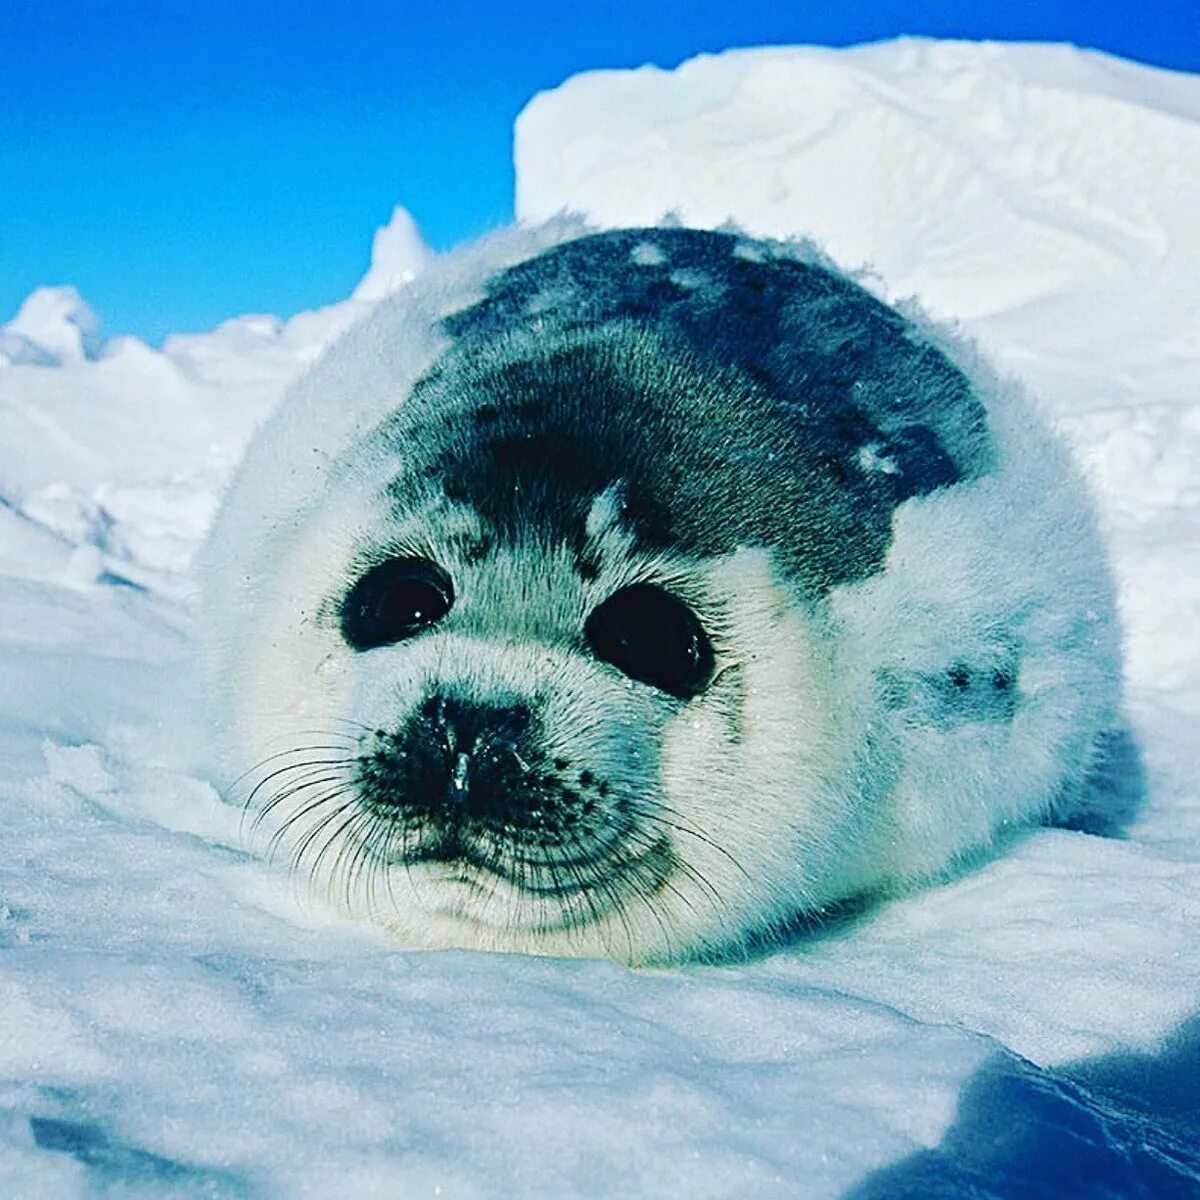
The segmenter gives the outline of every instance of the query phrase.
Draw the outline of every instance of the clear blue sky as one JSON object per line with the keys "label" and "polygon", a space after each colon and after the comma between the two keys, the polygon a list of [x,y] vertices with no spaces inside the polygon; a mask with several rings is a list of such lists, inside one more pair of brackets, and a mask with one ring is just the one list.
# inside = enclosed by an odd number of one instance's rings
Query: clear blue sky
{"label": "clear blue sky", "polygon": [[769,43],[847,44],[899,34],[1073,41],[1164,66],[1200,71],[1200,0],[831,0],[811,4],[784,0],[645,0],[641,3],[578,3],[571,0],[424,0],[420,4],[374,0],[0,0],[0,322],[9,318],[26,292],[40,283],[74,282],[100,312],[108,329],[157,340],[171,330],[202,329],[244,311],[287,314],[345,296],[366,266],[371,232],[398,202],[408,206],[435,247],[444,248],[512,216],[512,121],[530,95],[586,68],[654,63],[670,67],[698,52]]}

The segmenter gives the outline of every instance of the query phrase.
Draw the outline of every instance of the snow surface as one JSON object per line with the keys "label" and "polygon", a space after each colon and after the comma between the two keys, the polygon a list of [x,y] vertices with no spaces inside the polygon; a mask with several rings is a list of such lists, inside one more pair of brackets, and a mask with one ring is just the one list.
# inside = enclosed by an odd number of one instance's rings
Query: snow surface
{"label": "snow surface", "polygon": [[37,365],[60,365],[67,361],[78,361],[97,357],[103,342],[101,320],[72,286],[38,288],[26,298],[15,317],[0,332],[0,366],[15,363],[31,363]]}
{"label": "snow surface", "polygon": [[606,224],[654,219],[669,208],[695,224],[737,220],[758,234],[814,233],[843,264],[871,263],[882,295],[918,295],[940,316],[958,317],[1004,367],[1028,381],[1077,454],[1100,502],[1127,620],[1129,734],[1087,820],[1038,832],[949,885],[804,932],[785,953],[728,967],[632,972],[607,963],[406,951],[320,907],[281,872],[240,850],[239,815],[188,769],[194,701],[187,566],[244,442],[290,380],[379,295],[421,268],[429,255],[403,211],[376,241],[376,263],[351,300],[285,321],[254,315],[152,349],[130,338],[100,343],[99,322],[72,289],[39,290],[0,335],[0,1172],[2,1197],[780,1196],[1200,1196],[1200,810],[1194,747],[1200,688],[1200,81],[1061,47],[899,42],[844,51],[770,49],[698,59],[676,70],[590,73],[534,100],[518,122],[518,205],[527,218],[571,206]]}

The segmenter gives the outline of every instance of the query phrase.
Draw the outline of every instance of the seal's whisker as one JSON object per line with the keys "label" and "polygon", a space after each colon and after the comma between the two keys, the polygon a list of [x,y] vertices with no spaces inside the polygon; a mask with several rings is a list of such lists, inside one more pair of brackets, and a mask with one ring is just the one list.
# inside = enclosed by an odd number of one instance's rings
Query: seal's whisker
{"label": "seal's whisker", "polygon": [[336,843],[337,848],[328,871],[327,898],[332,902],[334,889],[340,879],[343,884],[343,899],[348,907],[351,902],[357,866],[364,848],[363,828],[371,825],[371,814],[357,804],[350,807],[350,816],[335,833],[314,861],[310,871],[315,874],[325,853]]}
{"label": "seal's whisker", "polygon": [[[672,853],[671,858],[672,869],[681,871],[708,892],[716,903],[723,903],[718,893],[693,867]],[[657,876],[659,886],[672,892],[689,911],[694,914],[696,910],[690,899],[671,881],[670,874],[659,872]],[[630,837],[638,837],[647,850],[653,851],[658,843],[645,831],[638,830]]]}
{"label": "seal's whisker", "polygon": [[333,717],[332,720],[339,724],[343,724],[359,730],[364,733],[370,734],[375,732],[374,727],[366,724],[358,720],[342,716],[343,717]]}
{"label": "seal's whisker", "polygon": [[[292,868],[297,870],[302,866],[310,849],[321,835],[344,813],[356,806],[357,801],[353,797],[338,804],[303,834],[295,844],[290,857]],[[325,802],[342,799],[342,793],[335,792],[325,798]],[[315,874],[315,863],[308,872],[311,879]]]}
{"label": "seal's whisker", "polygon": [[252,810],[248,802],[242,805],[239,820],[239,832],[241,836],[255,836],[268,817],[279,805],[307,788],[336,780],[338,776],[330,772],[324,767],[315,767],[295,779],[284,782],[263,804]]}
{"label": "seal's whisker", "polygon": [[337,809],[330,820],[326,824],[326,828],[349,808],[349,815],[330,833],[313,860],[310,870],[310,876],[314,876],[318,873],[323,858],[335,844],[339,846],[332,869],[329,875],[326,897],[332,903],[332,888],[337,876],[338,865],[347,850],[346,839],[342,837],[346,830],[362,817],[361,807],[353,800]]}
{"label": "seal's whisker", "polygon": [[[340,799],[346,790],[339,784],[312,798],[288,817],[273,833],[268,843],[267,854],[271,859],[288,838],[293,827],[300,821],[324,807],[332,801]],[[315,829],[318,833],[329,817],[322,817],[303,837],[308,837]],[[295,857],[292,865],[296,866]]]}
{"label": "seal's whisker", "polygon": [[319,758],[303,760],[297,763],[292,763],[275,769],[262,779],[250,790],[243,803],[243,809],[250,809],[257,795],[271,781],[289,773],[317,767],[347,767],[352,760],[341,758]]}
{"label": "seal's whisker", "polygon": [[[634,898],[643,904],[659,928],[669,952],[671,952],[672,934],[663,918],[662,907],[657,901],[657,891],[659,886],[667,883],[666,878],[648,864],[645,856],[625,859],[615,874],[616,878],[631,880],[629,888]],[[649,872],[655,884],[653,889],[644,877]],[[653,842],[648,848],[648,853],[652,853],[654,849]],[[630,946],[630,957],[634,957],[634,949]]]}
{"label": "seal's whisker", "polygon": [[[730,911],[729,904],[720,894],[719,890],[700,872],[698,868],[684,857],[677,855],[673,859],[674,867],[689,878],[711,898],[713,904],[723,911]],[[686,833],[691,832],[684,827],[652,814],[645,814],[644,819],[672,831]]]}
{"label": "seal's whisker", "polygon": [[[341,873],[344,883],[344,900],[347,910],[351,907],[356,890],[363,881],[366,869],[374,851],[374,834],[378,818],[367,809],[360,805],[355,822],[351,825],[346,838],[347,846],[346,855],[340,855],[334,866],[334,875]],[[365,879],[367,887],[367,904],[371,907],[371,879],[369,875]],[[341,861],[348,856],[347,861]]]}
{"label": "seal's whisker", "polygon": [[274,761],[297,754],[318,752],[347,751],[348,745],[325,745],[319,744],[298,746],[272,754],[261,760],[243,772],[228,784],[228,791],[234,791],[242,783],[256,772]]}
{"label": "seal's whisker", "polygon": [[[255,834],[260,829],[272,812],[282,804],[314,788],[341,782],[341,777],[336,773],[329,772],[323,768],[317,768],[307,775],[283,786],[255,811],[250,827],[250,833]],[[242,810],[244,819],[248,810]]]}
{"label": "seal's whisker", "polygon": [[365,850],[362,868],[362,873],[366,883],[368,905],[373,913],[381,910],[376,894],[381,879],[391,913],[398,911],[398,903],[392,885],[392,872],[389,868],[390,853],[384,851],[393,844],[394,829],[386,828],[387,836],[377,843],[376,832],[380,827],[389,824],[374,816],[372,822],[363,838]]}
{"label": "seal's whisker", "polygon": [[740,862],[724,847],[685,818],[672,807],[661,802],[655,802],[661,813],[669,814],[673,821],[669,821],[653,810],[640,805],[637,800],[629,800],[630,807],[641,817],[660,821],[671,826],[679,832],[687,834],[706,844],[726,858],[748,881],[753,882],[752,877]]}
{"label": "seal's whisker", "polygon": [[[586,920],[574,922],[573,933],[583,926],[599,924],[600,918],[594,894],[594,890],[583,876],[581,867],[568,858],[563,865],[573,886],[570,893],[572,907],[582,905],[586,910]],[[556,869],[552,865],[549,869],[552,884],[557,891],[561,886]],[[568,835],[567,844],[570,849],[581,841],[578,834],[573,832]],[[623,913],[617,912],[617,917],[625,926],[628,937],[630,932]],[[542,897],[544,910],[548,898]]]}

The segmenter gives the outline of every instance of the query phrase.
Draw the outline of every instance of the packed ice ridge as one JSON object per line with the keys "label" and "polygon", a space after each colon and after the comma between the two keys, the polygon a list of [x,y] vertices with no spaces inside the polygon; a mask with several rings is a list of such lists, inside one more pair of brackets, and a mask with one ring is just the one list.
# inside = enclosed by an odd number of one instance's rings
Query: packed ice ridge
{"label": "packed ice ridge", "polygon": [[27,364],[51,366],[98,357],[103,342],[100,318],[72,286],[39,287],[28,296],[13,319],[0,330],[0,365]]}
{"label": "packed ice ridge", "polygon": [[428,258],[414,226],[400,214],[355,298],[286,320],[253,315],[152,348],[129,337],[103,342],[98,320],[71,289],[39,290],[0,334],[0,776],[5,830],[0,859],[0,1177],[9,1196],[745,1195],[791,1197],[928,1195],[937,1184],[980,1195],[1199,1194],[1200,818],[1193,745],[1200,691],[1200,331],[1193,283],[1200,258],[1200,80],[1062,47],[903,41],[842,51],[780,48],[700,58],[677,69],[587,73],[534,100],[517,123],[518,213],[533,220],[568,207],[606,225],[648,221],[671,209],[687,222],[816,236],[841,263],[871,267],[870,285],[893,301],[915,294],[1028,384],[1077,455],[1099,503],[1126,620],[1129,735],[1114,745],[1114,773],[1073,828],[1043,829],[944,887],[833,923],[767,960],[723,968],[633,973],[606,963],[406,952],[310,900],[283,872],[243,854],[237,813],[187,767],[192,631],[187,566],[251,428],[326,343]]}

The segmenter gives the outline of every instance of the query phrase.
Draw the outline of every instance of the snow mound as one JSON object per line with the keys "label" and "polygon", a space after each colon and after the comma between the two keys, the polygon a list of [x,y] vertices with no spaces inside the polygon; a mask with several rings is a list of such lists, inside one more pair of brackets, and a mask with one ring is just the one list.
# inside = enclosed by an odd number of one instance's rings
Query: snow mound
{"label": "snow mound", "polygon": [[611,226],[647,223],[672,210],[686,223],[711,227],[731,218],[752,232],[773,236],[811,235],[841,264],[871,264],[893,295],[918,294],[935,312],[976,320],[1032,305],[1056,307],[1084,294],[1107,301],[1074,326],[1067,353],[1131,328],[1196,330],[1183,309],[1181,283],[1200,248],[1200,225],[1192,217],[1200,192],[1200,81],[1062,47],[906,41],[837,51],[807,48],[736,52],[691,60],[671,73],[652,68],[587,73],[533,99],[517,121],[518,217],[535,222],[570,207]]}
{"label": "snow mound", "polygon": [[39,287],[27,297],[14,318],[0,329],[0,360],[8,364],[59,365],[98,358],[103,345],[102,328],[99,317],[73,286]]}
{"label": "snow mound", "polygon": [[[235,317],[204,333],[171,335],[160,351],[130,336],[102,342],[100,321],[72,287],[37,289],[0,334],[0,419],[0,438],[8,451],[0,461],[0,501],[10,516],[0,520],[0,567],[22,574],[47,570],[51,579],[112,575],[178,593],[188,565],[215,508],[217,494],[254,428],[265,418],[287,386],[334,339],[422,269],[430,254],[407,213],[398,208],[390,224],[377,232],[372,267],[351,298],[286,320],[264,314]],[[66,546],[90,546],[88,555],[32,561],[26,551],[33,528]]]}
{"label": "snow mound", "polygon": [[377,230],[373,239],[370,269],[352,293],[352,300],[371,302],[380,300],[411,281],[426,268],[432,256],[432,252],[423,240],[413,218],[405,208],[397,205],[388,224]]}

